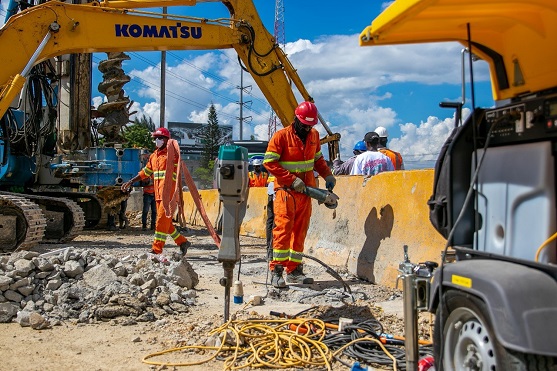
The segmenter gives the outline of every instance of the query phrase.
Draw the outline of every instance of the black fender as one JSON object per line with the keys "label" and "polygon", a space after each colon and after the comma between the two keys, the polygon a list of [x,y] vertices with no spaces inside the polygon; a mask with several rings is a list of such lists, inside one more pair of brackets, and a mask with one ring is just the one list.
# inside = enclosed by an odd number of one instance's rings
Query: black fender
{"label": "black fender", "polygon": [[[506,348],[524,353],[551,356],[557,356],[557,281],[550,275],[534,268],[512,262],[484,259],[460,261],[445,265],[443,269],[443,291],[452,289],[456,289],[473,295],[484,301],[488,309],[488,315],[494,330],[497,340]],[[437,269],[432,283],[429,310],[434,314],[440,302],[439,295],[440,269]]]}

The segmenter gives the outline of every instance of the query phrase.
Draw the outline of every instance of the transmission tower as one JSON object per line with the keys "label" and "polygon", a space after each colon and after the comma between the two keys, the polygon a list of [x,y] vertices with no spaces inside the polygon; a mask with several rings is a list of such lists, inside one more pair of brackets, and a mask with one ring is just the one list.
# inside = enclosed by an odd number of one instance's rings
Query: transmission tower
{"label": "transmission tower", "polygon": [[[284,11],[284,5],[283,0],[276,0],[275,7],[274,29],[274,33],[275,41],[280,47],[284,49],[285,45],[285,34]],[[277,130],[277,121],[278,119],[273,109],[271,109],[269,122],[268,127],[268,138],[270,139]]]}
{"label": "transmission tower", "polygon": [[243,84],[243,69],[240,69],[240,73],[241,79],[240,86],[236,86],[240,91],[240,100],[238,103],[240,107],[240,116],[236,118],[239,120],[240,128],[239,139],[243,141],[243,123],[246,122],[248,123],[251,122],[252,116],[245,117],[243,114],[243,110],[244,106],[251,108],[252,101],[244,101],[243,96],[244,92],[247,93],[251,92],[251,85],[245,86]]}

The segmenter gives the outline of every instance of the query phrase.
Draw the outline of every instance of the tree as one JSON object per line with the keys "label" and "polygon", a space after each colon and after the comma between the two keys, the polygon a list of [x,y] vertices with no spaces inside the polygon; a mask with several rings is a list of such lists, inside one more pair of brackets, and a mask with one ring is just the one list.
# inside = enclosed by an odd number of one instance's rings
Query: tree
{"label": "tree", "polygon": [[209,188],[213,188],[213,182],[215,182],[213,168],[214,170],[215,159],[209,161],[208,167],[199,167],[194,170],[193,175],[198,181],[200,185],[200,188],[204,189]]}
{"label": "tree", "polygon": [[123,134],[129,148],[148,148],[151,152],[155,150],[155,146],[152,139],[152,134],[155,130],[155,125],[151,118],[143,113],[143,116],[139,119],[136,117],[132,125],[123,128]]}
{"label": "tree", "polygon": [[208,118],[208,122],[207,126],[204,131],[203,135],[201,135],[203,146],[201,162],[201,167],[208,169],[211,161],[213,161],[218,156],[218,152],[221,140],[222,134],[221,130],[218,124],[218,119],[216,110],[213,103],[209,108]]}

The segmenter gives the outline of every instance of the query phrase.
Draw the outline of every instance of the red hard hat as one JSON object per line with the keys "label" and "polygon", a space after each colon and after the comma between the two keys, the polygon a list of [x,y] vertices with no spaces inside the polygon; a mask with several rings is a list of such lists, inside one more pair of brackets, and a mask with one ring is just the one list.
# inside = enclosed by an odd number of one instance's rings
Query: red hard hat
{"label": "red hard hat", "polygon": [[152,137],[155,137],[162,136],[170,139],[171,137],[169,130],[163,127],[160,127],[162,128],[158,128],[155,132],[152,133]]}
{"label": "red hard hat", "polygon": [[295,115],[302,123],[306,125],[313,126],[317,124],[318,118],[318,112],[316,107],[314,103],[305,101],[301,103],[295,110]]}

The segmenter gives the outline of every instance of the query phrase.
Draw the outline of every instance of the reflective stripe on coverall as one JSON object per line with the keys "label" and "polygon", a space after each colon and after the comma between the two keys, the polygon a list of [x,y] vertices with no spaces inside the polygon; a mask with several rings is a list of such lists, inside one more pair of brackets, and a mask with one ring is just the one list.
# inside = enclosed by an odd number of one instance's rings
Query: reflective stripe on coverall
{"label": "reflective stripe on coverall", "polygon": [[332,174],[321,152],[320,140],[318,131],[312,128],[307,137],[305,145],[295,133],[293,124],[288,127],[277,131],[271,139],[265,154],[264,163],[267,170],[275,176],[275,190],[276,194],[274,202],[275,224],[273,231],[273,259],[270,263],[270,269],[273,270],[276,264],[283,264],[287,274],[293,271],[302,261],[300,253],[304,251],[304,243],[309,225],[312,209],[311,200],[309,196],[290,189],[292,183],[298,176],[308,186],[316,187],[316,183],[313,170],[315,170],[324,178]]}
{"label": "reflective stripe on coverall", "polygon": [[[145,179],[152,176],[155,193],[155,197],[157,208],[157,217],[155,227],[155,231],[154,240],[152,246],[153,253],[161,254],[166,241],[167,235],[171,236],[178,246],[188,240],[176,230],[172,222],[172,218],[167,217],[162,200],[162,192],[164,188],[164,180],[166,172],[167,154],[167,147],[163,149],[158,149],[150,155],[147,165],[139,172],[140,179]],[[174,161],[173,179],[176,180],[177,168],[178,164]]]}
{"label": "reflective stripe on coverall", "polygon": [[163,253],[162,252],[168,235],[174,239],[175,243],[179,246],[188,240],[178,232],[174,226],[171,218],[166,217],[166,212],[165,212],[163,204],[161,200],[156,200],[157,210],[157,217],[156,221],[155,230],[154,240],[152,246],[153,251],[157,254]]}

